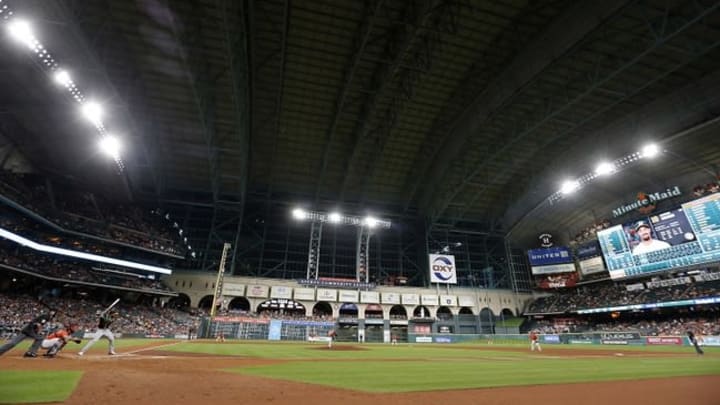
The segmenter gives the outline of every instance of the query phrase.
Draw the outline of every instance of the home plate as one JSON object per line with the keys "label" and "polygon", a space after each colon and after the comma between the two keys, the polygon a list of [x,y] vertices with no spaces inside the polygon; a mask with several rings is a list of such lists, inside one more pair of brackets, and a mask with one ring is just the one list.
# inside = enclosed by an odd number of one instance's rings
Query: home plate
{"label": "home plate", "polygon": [[620,357],[624,356],[624,354],[622,353],[614,353],[614,355]]}

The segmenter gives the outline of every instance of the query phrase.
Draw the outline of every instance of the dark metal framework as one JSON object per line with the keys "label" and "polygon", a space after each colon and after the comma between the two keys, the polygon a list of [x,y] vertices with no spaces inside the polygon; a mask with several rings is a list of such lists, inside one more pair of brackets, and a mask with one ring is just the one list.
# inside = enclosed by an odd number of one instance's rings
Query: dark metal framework
{"label": "dark metal framework", "polygon": [[[370,281],[383,282],[402,275],[415,285],[427,284],[427,253],[446,247],[456,255],[462,285],[529,289],[529,273],[517,242],[547,226],[571,230],[595,208],[592,198],[546,217],[537,204],[555,191],[554,178],[569,172],[588,172],[586,155],[622,156],[631,151],[626,129],[645,119],[673,121],[663,127],[647,125],[657,140],[672,143],[677,160],[659,170],[639,170],[622,184],[606,185],[595,196],[699,171],[717,175],[720,149],[711,147],[720,99],[720,3],[714,0],[502,1],[448,0],[316,0],[82,1],[60,0],[9,1],[18,13],[36,16],[59,59],[75,67],[78,78],[105,98],[116,124],[128,133],[127,171],[108,181],[108,165],[88,157],[87,138],[73,137],[82,128],[63,118],[68,105],[37,86],[37,72],[20,69],[23,59],[9,51],[0,66],[12,74],[0,77],[0,91],[8,95],[7,105],[0,106],[0,127],[7,142],[50,175],[65,174],[115,192],[113,197],[170,211],[180,221],[199,257],[180,266],[209,270],[216,268],[224,242],[232,245],[228,271],[246,275],[288,278],[327,276],[361,277],[357,251],[365,252]],[[314,267],[308,265],[309,226],[291,221],[288,214],[294,203],[322,211],[340,209],[360,216],[371,213],[394,219],[392,229],[358,237],[356,229],[324,226]],[[677,138],[677,133],[702,126],[691,137]],[[610,124],[624,119],[631,122],[621,130]],[[672,108],[647,107],[664,99]],[[46,111],[48,120],[36,120],[36,110]],[[576,150],[588,141],[590,133],[601,140]],[[55,133],[52,145],[44,145],[46,133]],[[565,152],[573,149],[581,157],[570,159]],[[9,146],[2,159],[13,156]]]}

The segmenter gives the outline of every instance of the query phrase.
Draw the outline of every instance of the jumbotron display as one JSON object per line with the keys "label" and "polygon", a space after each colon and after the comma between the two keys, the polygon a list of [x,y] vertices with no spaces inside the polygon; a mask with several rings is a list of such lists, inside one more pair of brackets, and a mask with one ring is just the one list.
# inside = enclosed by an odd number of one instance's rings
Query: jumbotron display
{"label": "jumbotron display", "polygon": [[657,214],[626,224],[613,226],[597,233],[598,238],[611,278],[616,279],[646,275],[646,274],[720,261],[720,192],[684,204],[678,209]]}

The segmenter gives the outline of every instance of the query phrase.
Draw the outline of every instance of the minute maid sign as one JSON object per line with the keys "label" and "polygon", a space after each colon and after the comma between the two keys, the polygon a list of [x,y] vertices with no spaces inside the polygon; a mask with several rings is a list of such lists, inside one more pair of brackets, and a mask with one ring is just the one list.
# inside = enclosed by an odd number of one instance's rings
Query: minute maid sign
{"label": "minute maid sign", "polygon": [[678,186],[673,187],[665,190],[652,193],[638,193],[637,200],[629,204],[618,207],[613,210],[613,217],[618,217],[626,214],[634,210],[638,210],[641,214],[647,214],[653,210],[654,210],[656,203],[663,200],[682,195],[682,193]]}
{"label": "minute maid sign", "polygon": [[429,254],[430,282],[434,283],[457,284],[455,260],[453,255],[447,255]]}

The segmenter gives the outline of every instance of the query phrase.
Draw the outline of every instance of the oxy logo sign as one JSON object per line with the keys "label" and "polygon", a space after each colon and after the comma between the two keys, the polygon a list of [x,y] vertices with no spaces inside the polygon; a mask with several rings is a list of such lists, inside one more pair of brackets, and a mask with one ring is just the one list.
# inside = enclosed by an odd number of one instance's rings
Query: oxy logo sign
{"label": "oxy logo sign", "polygon": [[429,254],[430,280],[433,283],[457,284],[455,260],[453,255],[445,255]]}

